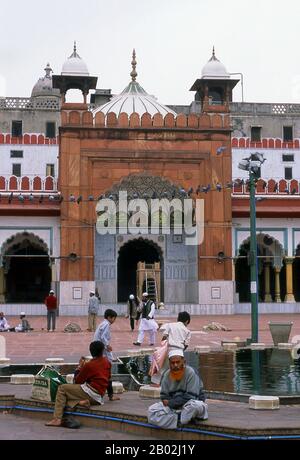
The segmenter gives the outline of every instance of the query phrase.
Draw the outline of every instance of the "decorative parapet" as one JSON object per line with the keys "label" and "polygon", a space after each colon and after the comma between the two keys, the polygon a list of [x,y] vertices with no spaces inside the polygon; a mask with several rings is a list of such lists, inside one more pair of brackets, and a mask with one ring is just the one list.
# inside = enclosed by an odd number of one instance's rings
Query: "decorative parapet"
{"label": "decorative parapet", "polygon": [[249,148],[262,149],[300,149],[300,139],[298,138],[287,142],[282,139],[278,138],[262,138],[260,142],[254,142],[248,137],[232,137],[232,148],[241,149]]}
{"label": "decorative parapet", "polygon": [[[259,179],[256,184],[256,195],[279,195],[283,196],[292,195],[290,196],[297,195],[299,199],[300,187],[300,181],[296,179],[288,180],[283,179],[276,181],[273,179],[263,180],[265,179]],[[234,179],[232,191],[233,195],[249,195],[249,182],[241,179]]]}
{"label": "decorative parapet", "polygon": [[291,115],[300,114],[300,104],[295,104],[273,103],[234,103],[236,102],[230,104],[230,110],[232,114],[239,114],[262,115]]}
{"label": "decorative parapet", "polygon": [[48,99],[42,98],[44,99],[32,98],[21,98],[8,97],[4,98],[0,98],[0,110],[35,110],[60,111],[60,99]]}
{"label": "decorative parapet", "polygon": [[20,177],[12,176],[8,176],[2,175],[0,178],[0,192],[24,192],[41,193],[39,192],[50,193],[57,192],[57,180],[51,176],[31,176],[33,177],[26,176]]}
{"label": "decorative parapet", "polygon": [[125,113],[121,113],[117,118],[116,114],[111,112],[106,115],[99,111],[95,116],[89,111],[62,110],[62,126],[79,126],[101,128],[125,128],[164,129],[220,129],[231,130],[230,114],[202,114],[198,115],[193,113],[188,115],[182,114],[175,116],[170,113],[164,117],[160,114],[156,114],[152,117],[148,112],[141,116],[137,113],[133,113],[129,116]]}
{"label": "decorative parapet", "polygon": [[0,144],[17,145],[59,145],[59,136],[52,138],[48,138],[43,134],[35,134],[29,133],[19,137],[14,137],[10,134],[0,133]]}

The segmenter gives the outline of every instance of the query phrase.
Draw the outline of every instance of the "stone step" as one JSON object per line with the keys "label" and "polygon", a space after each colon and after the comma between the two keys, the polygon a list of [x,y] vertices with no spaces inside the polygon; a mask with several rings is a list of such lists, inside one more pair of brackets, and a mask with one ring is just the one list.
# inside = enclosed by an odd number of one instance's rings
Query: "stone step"
{"label": "stone step", "polygon": [[279,397],[275,396],[266,396],[254,395],[249,398],[249,407],[250,409],[261,410],[270,410],[279,409],[280,407]]}
{"label": "stone step", "polygon": [[278,348],[281,349],[292,350],[294,348],[294,344],[292,343],[278,343]]}
{"label": "stone step", "polygon": [[211,347],[210,346],[206,346],[202,345],[204,346],[198,346],[194,347],[194,352],[197,353],[209,353],[211,349]]}
{"label": "stone step", "polygon": [[12,374],[10,378],[10,382],[11,384],[22,385],[30,385],[34,383],[34,375],[28,374]]}
{"label": "stone step", "polygon": [[233,342],[231,343],[223,343],[223,350],[228,351],[232,351],[232,352],[237,350],[237,344]]}
{"label": "stone step", "polygon": [[142,398],[156,399],[160,399],[160,394],[161,388],[159,387],[154,387],[150,385],[144,385],[140,387],[139,392],[139,396]]}
{"label": "stone step", "polygon": [[46,364],[59,364],[64,363],[64,358],[63,358],[49,357],[51,358],[46,358],[45,361]]}
{"label": "stone step", "polygon": [[113,392],[115,394],[119,394],[125,392],[124,387],[122,383],[118,381],[114,381],[112,382]]}
{"label": "stone step", "polygon": [[264,349],[266,348],[266,344],[264,343],[251,343],[250,346],[251,349],[255,350],[259,350]]}

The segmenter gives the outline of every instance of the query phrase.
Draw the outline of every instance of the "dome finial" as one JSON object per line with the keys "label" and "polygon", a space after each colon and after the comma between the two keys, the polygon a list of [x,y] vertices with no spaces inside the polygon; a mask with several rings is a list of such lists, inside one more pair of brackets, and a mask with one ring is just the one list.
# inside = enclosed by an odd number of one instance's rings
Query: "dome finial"
{"label": "dome finial", "polygon": [[132,81],[136,81],[136,78],[138,74],[137,75],[136,68],[137,63],[136,58],[136,54],[135,49],[133,49],[132,60],[131,65],[132,63],[132,69],[133,69],[131,73],[130,74],[131,78],[132,76]]}
{"label": "dome finial", "polygon": [[215,48],[213,45],[212,55],[215,59]]}
{"label": "dome finial", "polygon": [[78,53],[77,52],[77,44],[75,40],[74,42],[74,54]]}

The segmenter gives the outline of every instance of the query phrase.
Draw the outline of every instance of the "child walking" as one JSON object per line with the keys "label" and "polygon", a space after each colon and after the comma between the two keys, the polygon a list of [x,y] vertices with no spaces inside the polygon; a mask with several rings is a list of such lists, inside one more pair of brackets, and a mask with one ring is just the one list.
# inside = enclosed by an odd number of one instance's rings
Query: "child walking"
{"label": "child walking", "polygon": [[[101,341],[104,345],[104,349],[103,356],[105,357],[112,363],[113,359],[112,348],[110,344],[111,338],[111,326],[115,321],[117,317],[117,313],[111,309],[107,309],[104,314],[104,320],[97,328],[94,335],[93,341]],[[113,391],[112,382],[111,377],[108,384],[107,391],[108,397],[110,401],[120,400],[120,397],[114,396]]]}

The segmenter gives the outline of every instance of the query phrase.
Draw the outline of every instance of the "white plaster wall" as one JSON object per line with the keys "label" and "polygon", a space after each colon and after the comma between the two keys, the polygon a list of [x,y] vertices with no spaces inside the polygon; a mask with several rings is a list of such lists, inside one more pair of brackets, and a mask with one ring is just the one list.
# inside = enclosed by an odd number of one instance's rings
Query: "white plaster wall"
{"label": "white plaster wall", "polygon": [[[89,290],[95,290],[95,281],[60,281],[60,293],[59,298],[60,302],[60,313],[63,315],[70,312],[69,307],[76,307],[71,310],[76,316],[77,307],[84,307],[87,315],[88,306]],[[81,288],[82,299],[73,299],[73,288]],[[78,308],[78,313],[83,309]]]}
{"label": "white plaster wall", "polygon": [[[5,216],[5,220],[4,218],[0,220],[0,249],[7,239],[17,234],[26,231],[40,237],[47,245],[50,251],[52,245],[52,256],[57,258],[60,254],[60,221],[59,217],[53,216],[49,217],[25,216]],[[51,230],[52,228],[52,242],[51,239]]]}
{"label": "white plaster wall", "polygon": [[[238,163],[244,158],[249,157],[251,153],[258,152],[263,153],[266,160],[261,167],[261,177],[264,179],[273,179],[277,180],[284,179],[285,175],[284,174],[285,167],[293,167],[293,178],[300,180],[300,149],[260,149],[254,148],[236,149],[232,148],[232,179],[241,178],[247,179],[249,176],[248,172],[238,168]],[[282,154],[294,154],[294,162],[282,162]]]}
{"label": "white plaster wall", "polygon": [[[232,281],[215,280],[213,281],[199,281],[199,304],[214,305],[229,304],[233,304],[233,300],[235,283]],[[218,290],[220,294],[219,298],[213,298],[213,291],[215,291]]]}
{"label": "white plaster wall", "polygon": [[[46,176],[46,164],[55,164],[55,177],[58,177],[58,157],[59,149],[58,145],[18,145],[0,145],[1,170],[0,175],[8,176],[12,176],[12,163],[21,164],[21,176]],[[11,150],[23,150],[23,158],[10,158],[10,154]]]}

